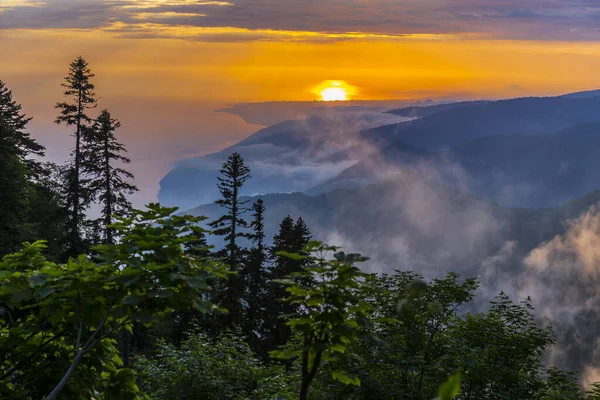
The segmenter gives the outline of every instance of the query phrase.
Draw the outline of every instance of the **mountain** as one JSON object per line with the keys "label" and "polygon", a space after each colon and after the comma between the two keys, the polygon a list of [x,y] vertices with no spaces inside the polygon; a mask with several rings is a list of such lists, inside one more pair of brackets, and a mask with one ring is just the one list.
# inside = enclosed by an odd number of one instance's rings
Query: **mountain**
{"label": "mountain", "polygon": [[412,106],[388,111],[388,113],[408,118],[421,118],[441,112],[463,107],[468,106],[477,105],[481,105],[489,103],[489,101],[485,101],[469,101],[448,103],[436,105],[422,106]]}
{"label": "mountain", "polygon": [[187,208],[216,200],[219,195],[216,185],[221,165],[232,152],[240,152],[251,168],[253,177],[247,186],[250,194],[303,191],[329,179],[375,150],[364,146],[365,140],[359,136],[361,131],[367,132],[370,128],[404,120],[405,118],[381,112],[364,110],[358,111],[328,109],[306,119],[283,122],[260,130],[238,143],[220,152],[179,162],[160,182],[161,189],[158,196],[161,203]]}
{"label": "mountain", "polygon": [[555,134],[543,136],[525,135],[503,135],[481,138],[451,150],[454,157],[471,178],[471,188],[473,192],[509,206],[549,207],[561,204],[575,197],[581,196],[600,187],[600,176],[597,172],[600,168],[600,122],[575,125]]}
{"label": "mountain", "polygon": [[390,148],[397,141],[427,150],[435,150],[448,149],[462,145],[480,137],[505,134],[529,134],[542,135],[554,133],[576,124],[600,121],[600,97],[589,97],[577,98],[560,96],[562,97],[530,98],[522,98],[484,103],[479,103],[453,108],[430,115],[423,118],[401,123],[378,127],[371,130],[372,135],[389,138],[392,142]]}
{"label": "mountain", "polygon": [[[592,129],[583,127],[600,120],[600,96],[595,96],[596,91],[576,93],[557,97],[532,98],[432,104],[429,107],[409,107],[385,113],[355,106],[325,107],[306,119],[286,121],[262,129],[236,144],[220,152],[181,161],[160,181],[160,203],[188,208],[218,199],[217,178],[220,167],[230,153],[241,152],[253,171],[253,178],[248,185],[249,194],[306,191],[311,194],[339,188],[354,188],[377,182],[389,175],[390,164],[393,168],[413,168],[429,178],[470,191],[508,206],[535,206],[536,207],[556,205],[598,187],[593,173],[596,144],[595,133],[568,134],[562,140],[556,133],[571,128],[578,130]],[[565,138],[571,134],[581,138],[581,142],[570,142]],[[579,148],[585,156],[579,156]]]}
{"label": "mountain", "polygon": [[600,90],[588,90],[590,91],[585,91],[567,94],[562,96],[562,97],[573,98],[586,98],[599,97],[600,95]]}
{"label": "mountain", "polygon": [[600,168],[600,122],[574,125],[551,135],[504,135],[484,136],[447,151],[428,152],[400,142],[379,154],[375,154],[343,171],[336,177],[314,188],[312,192],[325,191],[340,187],[362,186],[380,180],[385,173],[398,169],[414,169],[446,183],[469,189],[473,193],[506,206],[519,207],[549,207],[561,204],[571,199],[600,188],[600,176],[597,172]]}

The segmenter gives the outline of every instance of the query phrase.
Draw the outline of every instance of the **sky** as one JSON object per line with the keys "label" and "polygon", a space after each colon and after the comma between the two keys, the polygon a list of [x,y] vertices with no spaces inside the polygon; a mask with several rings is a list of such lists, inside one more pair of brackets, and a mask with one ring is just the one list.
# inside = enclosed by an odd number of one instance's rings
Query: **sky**
{"label": "sky", "polygon": [[553,94],[600,88],[600,2],[594,0],[135,0],[0,0],[0,75],[28,115],[34,117],[30,131],[48,150],[48,157],[58,161],[66,158],[72,141],[68,128],[54,125],[55,103],[62,100],[61,82],[71,60],[80,55],[87,59],[94,73],[99,109],[108,108],[122,123],[120,136],[131,151],[132,167],[142,191],[134,200],[139,203],[155,200],[159,180],[177,159],[218,151],[261,128],[232,115],[212,111],[227,105],[244,102],[320,100],[314,89],[327,80],[345,81],[353,87],[353,99],[490,98]]}

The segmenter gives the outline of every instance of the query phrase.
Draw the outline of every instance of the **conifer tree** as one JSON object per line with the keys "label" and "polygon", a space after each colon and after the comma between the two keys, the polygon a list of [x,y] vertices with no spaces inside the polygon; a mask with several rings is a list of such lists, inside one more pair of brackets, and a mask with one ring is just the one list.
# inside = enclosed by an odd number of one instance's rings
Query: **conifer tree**
{"label": "conifer tree", "polygon": [[85,219],[83,214],[91,200],[89,191],[87,187],[87,180],[83,177],[82,170],[84,163],[82,148],[85,139],[84,134],[92,119],[87,115],[87,110],[96,106],[94,86],[90,80],[95,76],[91,71],[87,62],[80,56],[75,59],[70,65],[68,74],[65,78],[65,82],[61,85],[65,88],[64,94],[68,101],[56,103],[56,108],[61,111],[55,121],[56,123],[74,127],[75,146],[72,155],[72,160],[64,176],[66,203],[70,213],[70,218],[68,231],[69,249],[69,255],[73,256],[85,251],[85,245],[83,241],[81,232]]}
{"label": "conifer tree", "polygon": [[129,172],[119,167],[118,164],[129,164],[131,160],[122,154],[127,152],[124,145],[118,142],[114,132],[121,126],[119,121],[113,118],[110,112],[105,109],[100,114],[91,128],[86,133],[86,139],[82,147],[83,158],[84,162],[83,166],[86,173],[90,176],[89,187],[93,196],[101,205],[101,217],[97,222],[104,243],[110,244],[114,242],[113,229],[109,227],[113,222],[113,215],[121,215],[131,208],[131,203],[126,197],[139,189],[128,181],[135,177]]}
{"label": "conifer tree", "polygon": [[246,279],[248,308],[246,315],[246,320],[245,333],[252,346],[258,351],[258,334],[264,322],[266,272],[265,274],[264,265],[267,258],[265,242],[264,244],[265,234],[264,216],[265,208],[264,203],[262,199],[258,199],[252,206],[253,218],[250,224],[252,230],[248,237],[253,244],[248,253],[248,258],[246,263],[244,275]]}
{"label": "conifer tree", "polygon": [[14,131],[0,121],[0,210],[0,259],[5,255],[17,251],[24,238],[23,226],[26,220],[26,214],[25,209],[26,205],[27,177],[27,169],[20,158],[16,155],[10,139],[14,137]]}
{"label": "conifer tree", "polygon": [[65,257],[66,245],[66,229],[69,218],[68,211],[63,201],[61,188],[62,186],[60,171],[60,167],[53,163],[46,162],[40,165],[43,173],[30,186],[27,197],[28,208],[27,209],[28,225],[31,233],[27,239],[29,242],[42,239],[46,240],[47,248],[45,252],[48,258],[54,261],[66,261]]}
{"label": "conifer tree", "polygon": [[[52,238],[39,235],[44,229],[43,223],[48,222],[32,218],[37,211],[39,191],[44,190],[42,183],[44,169],[38,158],[44,155],[44,147],[35,141],[27,131],[27,126],[31,118],[27,117],[21,110],[21,105],[14,99],[11,91],[0,80],[0,226],[0,258],[5,254],[18,250],[22,242],[27,240],[48,239]],[[46,201],[46,205],[50,210],[54,204]]]}
{"label": "conifer tree", "polygon": [[300,250],[304,248],[308,244],[312,237],[311,233],[303,218],[299,216],[294,226],[295,241],[295,246]]}
{"label": "conifer tree", "polygon": [[[110,112],[104,109],[94,121],[91,128],[84,128],[82,147],[82,170],[89,178],[89,186],[90,196],[101,204],[101,217],[92,224],[97,236],[96,240],[105,244],[114,244],[113,215],[122,215],[132,207],[126,196],[137,191],[137,187],[128,181],[134,179],[133,174],[121,168],[117,164],[129,164],[131,160],[122,154],[128,152],[123,144],[118,142],[114,132],[121,126],[119,121],[113,118]],[[129,367],[129,333],[125,329],[122,333],[123,343],[123,357],[125,366]]]}
{"label": "conifer tree", "polygon": [[4,82],[0,80],[0,123],[4,124],[6,128],[3,132],[1,139],[3,142],[3,146],[10,147],[15,156],[19,157],[21,161],[26,163],[32,173],[39,172],[40,166],[37,160],[31,159],[31,156],[43,157],[45,148],[34,140],[26,130],[28,124],[32,118],[27,116],[21,111],[22,107],[13,97],[12,92],[6,86]]}
{"label": "conifer tree", "polygon": [[247,200],[240,200],[240,191],[246,181],[251,177],[249,168],[240,153],[232,153],[221,167],[218,188],[222,198],[214,202],[226,210],[226,214],[208,225],[213,229],[213,234],[224,238],[225,246],[217,255],[226,263],[230,271],[237,273],[228,277],[225,287],[220,295],[221,299],[216,299],[219,304],[228,310],[224,323],[227,328],[237,324],[242,320],[242,298],[244,294],[244,280],[242,268],[242,260],[243,252],[239,245],[239,239],[248,235],[241,230],[248,227],[248,223],[243,219],[243,215],[248,211]]}
{"label": "conifer tree", "polygon": [[281,301],[288,296],[285,287],[281,284],[272,281],[284,278],[291,274],[301,272],[305,266],[305,261],[293,259],[278,254],[278,252],[297,253],[301,254],[303,249],[310,240],[311,236],[310,232],[303,219],[299,217],[296,222],[288,215],[282,221],[280,225],[279,232],[273,237],[273,245],[271,251],[271,257],[274,262],[269,275],[270,281],[268,287],[268,299],[269,309],[266,313],[269,317],[267,332],[268,341],[271,348],[283,346],[288,340],[290,336],[290,329],[279,316],[290,314],[296,311],[296,305]]}
{"label": "conifer tree", "polygon": [[190,243],[186,248],[186,254],[197,259],[202,259],[209,258],[210,254],[210,249],[208,245],[206,235],[204,230],[200,228],[196,230],[192,233],[196,239]]}

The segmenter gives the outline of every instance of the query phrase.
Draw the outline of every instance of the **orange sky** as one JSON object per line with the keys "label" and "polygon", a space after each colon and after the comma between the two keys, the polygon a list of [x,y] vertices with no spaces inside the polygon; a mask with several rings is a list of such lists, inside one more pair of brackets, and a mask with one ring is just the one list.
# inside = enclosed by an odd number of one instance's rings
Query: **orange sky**
{"label": "orange sky", "polygon": [[380,99],[422,97],[465,92],[474,97],[549,94],[600,87],[600,42],[568,42],[496,40],[465,40],[449,38],[429,39],[355,39],[338,42],[291,42],[285,41],[199,42],[177,39],[135,39],[117,38],[114,33],[99,31],[45,30],[1,31],[3,60],[0,66],[0,75],[4,81],[17,84],[35,77],[47,78],[44,87],[29,88],[28,92],[38,98],[51,94],[55,100],[58,81],[64,74],[69,61],[80,53],[88,59],[97,75],[99,93],[106,97],[152,97],[221,103],[281,100],[316,100],[312,88],[322,81],[330,79],[345,80],[357,88],[356,99]]}

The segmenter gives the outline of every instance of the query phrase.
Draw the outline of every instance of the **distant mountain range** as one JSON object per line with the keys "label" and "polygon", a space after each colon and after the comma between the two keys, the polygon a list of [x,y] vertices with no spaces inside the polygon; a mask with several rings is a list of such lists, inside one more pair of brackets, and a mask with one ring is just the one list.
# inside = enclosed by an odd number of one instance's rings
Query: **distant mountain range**
{"label": "distant mountain range", "polygon": [[245,157],[253,171],[253,177],[245,188],[247,194],[303,192],[317,194],[340,188],[358,188],[378,182],[399,169],[412,169],[429,178],[457,187],[506,206],[529,207],[546,207],[555,206],[600,187],[597,171],[600,164],[598,149],[600,130],[600,91],[589,91],[554,97],[524,98],[495,101],[471,101],[406,107],[389,111],[366,109],[357,106],[321,109],[309,118],[282,122],[260,130],[237,144],[217,153],[180,162],[161,182],[159,200],[163,203],[188,208],[217,199],[216,180],[221,163],[235,150]]}
{"label": "distant mountain range", "polygon": [[241,153],[251,168],[253,177],[245,186],[246,194],[252,194],[303,191],[332,178],[370,153],[363,145],[360,133],[374,127],[406,120],[406,118],[383,112],[366,110],[345,110],[325,109],[306,119],[287,121],[262,129],[238,143],[220,152],[205,156],[182,161],[168,174],[160,182],[161,187],[159,197],[160,203],[187,208],[214,201],[219,195],[216,187],[220,166],[233,151]]}
{"label": "distant mountain range", "polygon": [[421,118],[441,112],[463,107],[475,105],[481,105],[489,103],[489,101],[466,101],[464,102],[456,102],[440,104],[436,105],[420,106],[412,106],[388,111],[388,113],[405,117],[410,118]]}
{"label": "distant mountain range", "polygon": [[471,190],[475,194],[507,206],[522,207],[548,207],[561,204],[575,197],[581,196],[600,187],[600,174],[595,173],[600,169],[600,122],[573,125],[558,132],[546,135],[509,135],[505,134],[480,137],[450,150],[429,152],[398,141],[381,153],[375,154],[343,171],[336,177],[312,189],[309,193],[317,193],[341,187],[355,187],[378,181],[384,170],[410,168],[420,170],[426,174],[437,176],[441,181]]}

